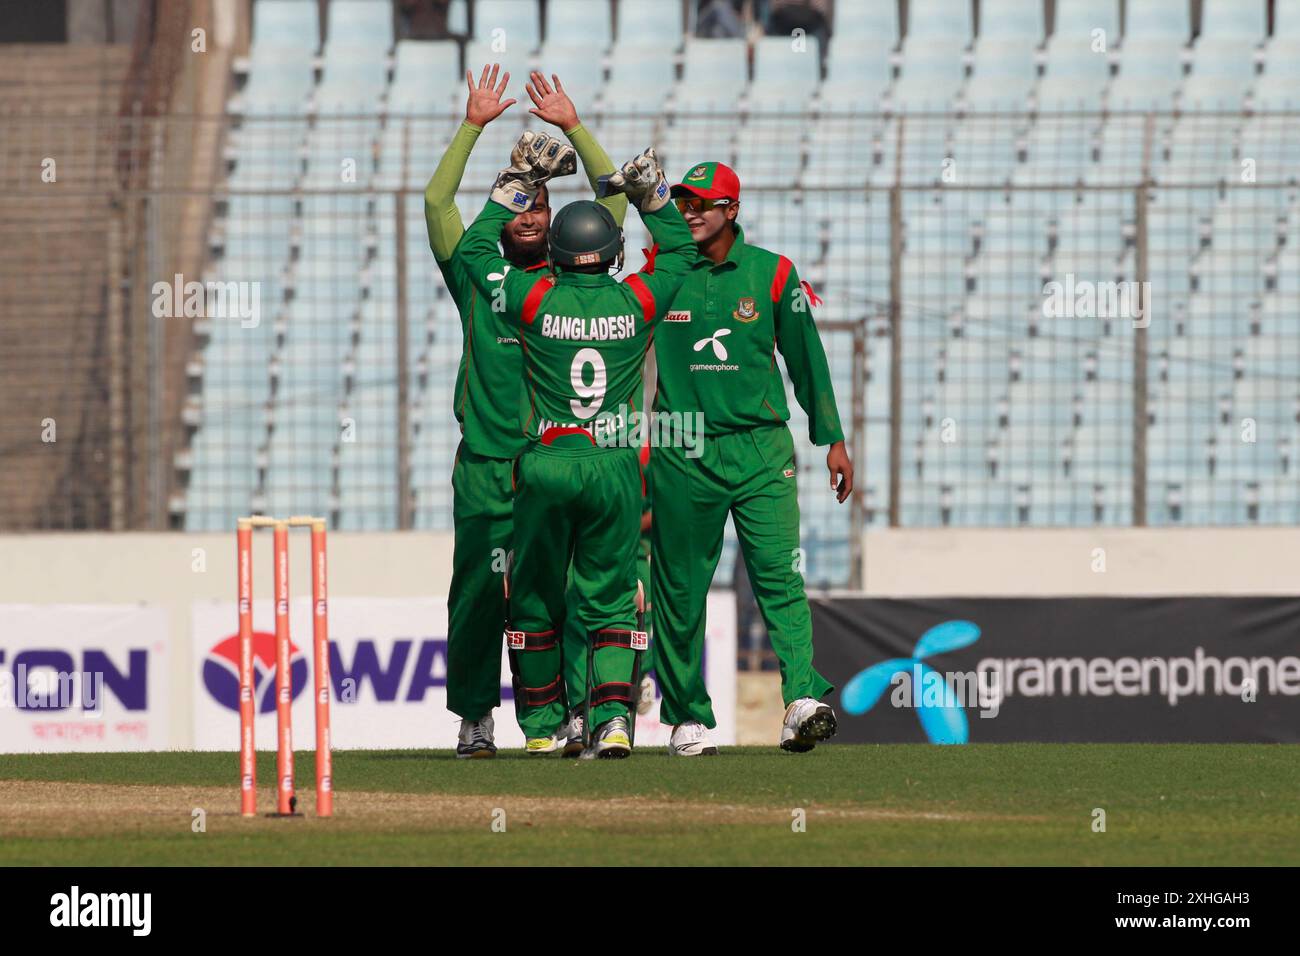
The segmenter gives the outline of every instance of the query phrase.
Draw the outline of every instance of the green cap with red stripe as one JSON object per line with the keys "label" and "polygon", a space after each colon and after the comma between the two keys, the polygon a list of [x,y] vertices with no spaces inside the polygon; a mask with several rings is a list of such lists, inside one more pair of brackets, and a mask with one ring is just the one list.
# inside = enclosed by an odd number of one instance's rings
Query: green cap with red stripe
{"label": "green cap with red stripe", "polygon": [[735,172],[729,167],[719,162],[713,161],[698,164],[690,168],[681,182],[673,186],[671,191],[674,198],[692,194],[708,199],[728,199],[739,201],[740,183]]}

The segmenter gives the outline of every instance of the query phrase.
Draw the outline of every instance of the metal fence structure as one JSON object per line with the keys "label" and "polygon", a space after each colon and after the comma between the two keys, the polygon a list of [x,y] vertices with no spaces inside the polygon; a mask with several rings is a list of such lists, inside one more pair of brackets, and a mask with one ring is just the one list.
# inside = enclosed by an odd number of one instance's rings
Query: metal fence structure
{"label": "metal fence structure", "polygon": [[[587,123],[615,160],[654,142],[673,172],[708,158],[731,162],[744,183],[740,219],[748,240],[788,255],[824,301],[816,311],[860,488],[848,506],[829,497],[822,452],[808,446],[802,414],[791,397],[810,583],[848,583],[865,526],[960,526],[1288,524],[1300,521],[1294,454],[1300,435],[1300,213],[1295,200],[1300,137],[1293,113],[836,115],[820,117],[801,143],[802,116],[600,115]],[[122,527],[228,528],[237,513],[290,510],[326,513],[338,529],[450,528],[450,468],[459,437],[450,411],[462,331],[424,237],[422,190],[460,115],[123,118],[110,139],[130,146],[148,174],[95,191],[110,212],[103,300],[83,307],[135,347],[105,357],[126,407],[150,410],[129,435],[104,447],[134,479],[111,485]],[[457,200],[469,222],[527,117],[508,114],[479,139]],[[177,149],[222,151],[207,181],[173,162]],[[638,268],[645,233],[632,212],[626,225],[629,269]],[[554,187],[556,206],[587,193],[581,175]],[[0,354],[0,379],[24,374],[20,356]],[[10,512],[0,527],[63,525]],[[56,127],[31,125],[37,139]]]}

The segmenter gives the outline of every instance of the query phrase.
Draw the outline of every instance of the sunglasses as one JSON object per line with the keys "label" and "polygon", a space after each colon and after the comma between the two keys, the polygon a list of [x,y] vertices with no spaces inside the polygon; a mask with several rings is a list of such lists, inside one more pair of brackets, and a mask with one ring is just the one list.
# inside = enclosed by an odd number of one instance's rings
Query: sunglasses
{"label": "sunglasses", "polygon": [[711,199],[695,196],[678,198],[674,200],[679,211],[683,213],[689,210],[698,213],[710,210],[716,207],[721,208],[729,205],[734,201],[729,199]]}

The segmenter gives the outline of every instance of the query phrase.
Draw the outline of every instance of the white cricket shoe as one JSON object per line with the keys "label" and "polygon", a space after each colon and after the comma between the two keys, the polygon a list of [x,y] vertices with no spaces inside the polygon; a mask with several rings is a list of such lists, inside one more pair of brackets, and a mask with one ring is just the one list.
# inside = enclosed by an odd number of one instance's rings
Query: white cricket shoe
{"label": "white cricket shoe", "polygon": [[698,721],[688,721],[674,727],[668,746],[669,755],[686,756],[717,756],[718,750],[709,737],[707,728]]}
{"label": "white cricket shoe", "polygon": [[789,752],[800,753],[812,750],[818,741],[826,741],[836,733],[837,723],[833,710],[829,705],[811,698],[800,698],[790,704],[786,711],[780,738],[780,748]]}
{"label": "white cricket shoe", "polygon": [[594,749],[597,757],[607,759],[618,759],[628,757],[631,751],[631,744],[628,732],[628,722],[625,716],[617,716],[605,722],[597,728],[597,735],[594,745]]}
{"label": "white cricket shoe", "polygon": [[583,739],[584,727],[584,719],[582,713],[574,712],[565,728],[566,741],[563,750],[563,756],[567,758],[579,757],[584,747]]}
{"label": "white cricket shoe", "polygon": [[479,720],[475,721],[462,719],[460,727],[456,755],[457,759],[472,758],[493,758],[497,749],[494,742],[494,718],[490,715]]}

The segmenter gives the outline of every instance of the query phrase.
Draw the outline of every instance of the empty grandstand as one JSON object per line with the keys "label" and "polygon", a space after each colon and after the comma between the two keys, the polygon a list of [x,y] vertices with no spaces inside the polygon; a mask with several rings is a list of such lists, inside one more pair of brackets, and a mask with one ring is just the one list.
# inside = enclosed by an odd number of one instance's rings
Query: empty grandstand
{"label": "empty grandstand", "polygon": [[[836,0],[827,30],[766,35],[766,2],[735,3],[740,35],[699,37],[699,3],[658,0],[450,0],[433,38],[415,38],[409,6],[382,0],[257,0],[212,117],[173,107],[170,132],[206,130],[220,160],[183,223],[199,237],[202,282],[256,293],[257,320],[211,306],[192,322],[183,401],[158,406],[173,422],[167,473],[148,488],[160,505],[131,524],[217,531],[246,510],[324,512],[339,529],[448,528],[450,470],[458,439],[450,405],[461,331],[426,244],[420,193],[463,113],[464,68],[502,62],[516,96],[530,67],[560,74],[587,125],[617,161],[652,142],[676,173],[705,158],[732,164],[744,183],[740,220],[753,240],[790,256],[824,301],[817,311],[860,477],[849,521],[824,492],[824,469],[792,397],[810,583],[848,582],[862,526],[1293,524],[1300,519],[1294,456],[1300,437],[1300,339],[1296,180],[1300,143],[1292,92],[1300,48],[1300,0]],[[457,203],[472,218],[511,143],[533,118],[519,105],[491,125],[476,144]],[[164,214],[178,201],[144,182],[132,192],[159,219],[140,222],[160,249],[178,242]],[[645,232],[633,213],[626,226],[630,268],[639,267]],[[555,187],[557,206],[585,194],[581,176]],[[43,523],[35,510],[9,523]]]}

